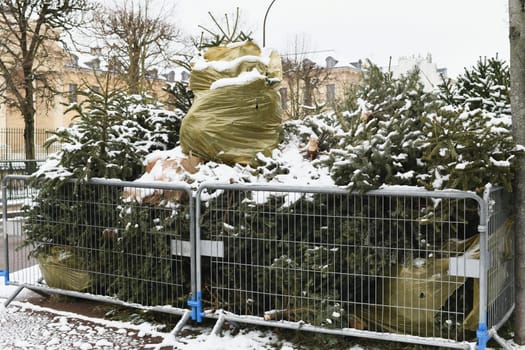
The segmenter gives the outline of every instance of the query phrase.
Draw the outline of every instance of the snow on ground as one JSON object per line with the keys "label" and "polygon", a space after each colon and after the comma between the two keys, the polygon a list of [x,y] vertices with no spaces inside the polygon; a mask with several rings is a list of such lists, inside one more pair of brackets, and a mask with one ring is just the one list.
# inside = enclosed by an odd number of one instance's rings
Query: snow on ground
{"label": "snow on ground", "polygon": [[[75,349],[83,350],[98,349],[126,349],[189,350],[193,349],[206,350],[216,350],[275,349],[290,350],[294,349],[293,344],[281,341],[271,330],[258,330],[242,331],[234,335],[229,331],[224,331],[221,336],[210,335],[211,329],[191,327],[190,335],[175,337],[167,331],[159,331],[154,325],[147,323],[136,325],[131,323],[101,319],[70,312],[62,311],[40,306],[27,301],[36,296],[31,292],[25,289],[9,306],[4,307],[5,300],[17,289],[13,286],[5,286],[1,277],[0,280],[0,350],[22,350],[39,349],[52,350]],[[358,350],[363,349],[357,345],[348,349]]]}
{"label": "snow on ground", "polygon": [[102,324],[96,321],[85,321],[78,315],[43,309],[31,304],[15,302],[14,304],[0,311],[0,325],[2,329],[0,336],[0,349],[80,349],[84,350],[93,349],[134,349],[143,348],[146,343],[144,336],[148,332],[118,325]]}

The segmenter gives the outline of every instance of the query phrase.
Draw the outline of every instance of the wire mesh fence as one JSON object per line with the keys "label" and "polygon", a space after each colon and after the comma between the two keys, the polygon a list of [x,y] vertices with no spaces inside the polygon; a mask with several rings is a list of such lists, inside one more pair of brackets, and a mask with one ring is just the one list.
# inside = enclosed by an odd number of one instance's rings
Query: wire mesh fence
{"label": "wire mesh fence", "polygon": [[3,202],[4,216],[4,274],[11,277],[13,285],[147,308],[160,307],[160,311],[181,314],[199,321],[206,317],[261,325],[423,344],[462,348],[494,327],[498,328],[509,316],[514,304],[513,247],[507,195],[500,189],[488,189],[483,199],[472,193],[453,191],[432,192],[403,188],[356,193],[330,188],[310,188],[275,186],[206,184],[193,195],[188,186],[156,183],[144,184],[105,180],[71,182],[52,188],[32,189],[27,177],[8,176],[3,182]]}
{"label": "wire mesh fence", "polygon": [[[196,267],[201,273],[197,288],[202,291],[202,309],[209,310],[206,316],[280,327],[309,329],[318,332],[375,337],[376,333],[400,335],[392,339],[413,342],[422,342],[411,337],[432,338],[431,344],[446,344],[475,339],[479,324],[484,321],[485,303],[480,309],[480,289],[487,289],[480,285],[480,257],[489,253],[480,251],[480,233],[478,229],[486,218],[480,218],[480,198],[472,193],[394,190],[355,194],[325,189],[271,188],[238,185],[226,186],[209,185],[199,191],[197,198],[197,241],[213,242],[217,252],[202,256]],[[500,278],[498,269],[504,269],[508,278],[510,265],[502,266],[492,258],[492,263],[498,266],[489,280],[493,290],[488,292],[495,300],[490,312],[495,321],[501,321],[513,304],[509,280],[493,282]],[[501,247],[501,240],[494,238],[499,248],[491,248],[490,253],[506,259],[512,259]],[[494,231],[508,218],[508,212],[495,211]]]}
{"label": "wire mesh fence", "polygon": [[11,160],[0,160],[0,182],[5,176],[12,175],[30,175],[33,171],[37,169],[39,165],[43,163],[43,161],[31,160],[23,160],[19,161]]}
{"label": "wire mesh fence", "polygon": [[486,268],[487,274],[487,327],[489,328],[501,326],[501,321],[506,320],[508,312],[513,310],[514,302],[515,285],[514,281],[515,247],[513,231],[513,220],[511,214],[512,210],[509,195],[500,189],[497,189],[486,192],[485,197],[489,207],[488,236],[488,259]]}
{"label": "wire mesh fence", "polygon": [[[115,181],[68,182],[50,189],[41,188],[36,191],[31,188],[27,177],[8,176],[4,181],[4,188],[22,183],[23,187],[19,189],[17,199],[12,199],[7,192],[4,202],[9,209],[18,200],[21,212],[16,230],[4,232],[4,244],[14,241],[21,243],[21,249],[10,250],[5,270],[9,270],[11,284],[69,295],[85,294],[92,299],[149,307],[162,307],[163,311],[181,314],[191,293],[191,258],[177,253],[185,242],[190,242],[191,222],[191,203],[187,188],[183,186],[151,186]],[[164,199],[170,196],[186,199],[176,203]],[[27,268],[19,269],[27,265],[28,257],[31,262]]]}
{"label": "wire mesh fence", "polygon": [[2,201],[2,213],[3,221],[2,230],[4,238],[1,243],[1,250],[5,258],[0,260],[0,271],[6,280],[9,280],[9,271],[25,271],[30,274],[35,274],[35,270],[34,266],[36,262],[30,255],[31,250],[24,243],[25,236],[23,227],[24,221],[23,208],[29,205],[34,194],[34,189],[27,185],[25,179],[13,179],[8,185],[2,187],[2,199],[7,199]]}
{"label": "wire mesh fence", "polygon": [[54,143],[48,147],[44,146],[49,137],[52,136],[53,131],[44,129],[36,129],[34,135],[35,155],[35,159],[30,160],[26,159],[24,133],[24,129],[12,128],[0,129],[0,182],[6,175],[29,175],[51,154],[60,150],[62,146],[58,143]]}

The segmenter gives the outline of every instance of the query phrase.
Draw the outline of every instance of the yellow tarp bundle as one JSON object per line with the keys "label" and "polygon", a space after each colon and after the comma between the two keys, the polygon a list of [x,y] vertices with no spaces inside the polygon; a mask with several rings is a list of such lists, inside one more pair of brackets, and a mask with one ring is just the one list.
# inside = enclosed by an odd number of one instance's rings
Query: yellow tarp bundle
{"label": "yellow tarp bundle", "polygon": [[[449,260],[447,256],[442,258],[427,258],[420,264],[417,260],[405,265],[398,265],[391,277],[385,278],[382,282],[382,294],[379,298],[378,305],[358,310],[355,315],[370,329],[378,329],[395,333],[423,336],[439,336],[442,331],[436,318],[448,300],[467,281],[462,277],[449,276]],[[462,254],[461,247],[466,247],[468,255],[475,258],[479,256],[479,235],[468,240],[459,242],[451,241],[440,250],[447,252],[457,252],[458,256]],[[473,310],[467,310],[466,318],[461,326],[469,330],[476,330],[479,304],[478,292],[479,284],[475,280],[473,295]],[[442,320],[445,325],[457,326],[450,320]]]}
{"label": "yellow tarp bundle", "polygon": [[41,272],[47,285],[54,288],[76,291],[83,291],[91,287],[91,278],[89,274],[79,268],[81,265],[80,259],[73,254],[69,248],[52,247],[49,255],[39,256],[37,258]]}
{"label": "yellow tarp bundle", "polygon": [[214,47],[207,50],[202,59],[193,63],[189,86],[195,96],[194,103],[182,123],[180,134],[180,141],[183,152],[192,154],[206,161],[210,160],[226,163],[255,164],[256,154],[261,152],[268,156],[278,146],[281,123],[281,115],[280,98],[277,87],[282,77],[281,61],[277,52],[273,51],[268,54],[262,54],[258,46],[251,41],[239,45]]}

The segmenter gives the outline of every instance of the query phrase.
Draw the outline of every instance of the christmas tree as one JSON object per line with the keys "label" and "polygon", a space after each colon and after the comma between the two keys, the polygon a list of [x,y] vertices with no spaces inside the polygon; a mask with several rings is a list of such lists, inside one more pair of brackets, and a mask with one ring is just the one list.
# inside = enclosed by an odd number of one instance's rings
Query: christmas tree
{"label": "christmas tree", "polygon": [[[144,96],[129,96],[119,90],[109,92],[87,91],[83,102],[70,107],[76,114],[75,122],[70,128],[59,130],[48,143],[61,142],[62,150],[49,158],[46,162],[33,176],[32,184],[38,191],[28,211],[26,226],[27,238],[25,244],[34,247],[32,255],[38,258],[44,258],[58,251],[73,257],[74,270],[89,272],[91,280],[90,292],[105,295],[118,295],[129,301],[146,303],[161,302],[154,297],[171,295],[167,290],[160,293],[150,293],[152,288],[151,280],[167,280],[166,273],[172,266],[161,269],[148,258],[152,254],[159,256],[169,251],[170,239],[166,233],[158,234],[157,226],[170,231],[176,221],[185,215],[183,206],[176,211],[171,208],[166,213],[154,214],[147,205],[139,206],[126,200],[123,195],[123,188],[118,186],[83,185],[82,181],[97,177],[131,180],[142,174],[144,157],[155,150],[163,150],[176,147],[182,113],[163,110],[160,106]],[[138,265],[139,271],[122,271],[129,268],[131,257]],[[130,278],[112,278],[115,271]],[[69,182],[70,178],[81,182]],[[130,287],[130,281],[137,282]]]}
{"label": "christmas tree", "polygon": [[512,183],[515,166],[515,157],[519,150],[513,141],[511,121],[509,91],[509,71],[506,63],[496,58],[478,60],[476,65],[459,76],[456,83],[447,82],[441,86],[439,97],[440,104],[435,112],[425,114],[424,130],[426,139],[423,144],[427,177],[421,176],[421,183],[430,189],[438,189],[451,188],[481,193],[487,183],[504,186],[507,191],[512,191]]}
{"label": "christmas tree", "polygon": [[417,146],[424,138],[422,131],[422,116],[426,108],[434,99],[433,95],[425,92],[419,80],[419,74],[416,70],[395,80],[390,72],[385,73],[377,66],[371,64],[364,73],[363,82],[357,92],[358,109],[346,117],[349,128],[341,137],[337,145],[330,150],[330,159],[327,164],[336,183],[349,189],[362,191],[377,188],[384,184],[397,185],[415,185],[418,173],[423,169],[421,149]]}

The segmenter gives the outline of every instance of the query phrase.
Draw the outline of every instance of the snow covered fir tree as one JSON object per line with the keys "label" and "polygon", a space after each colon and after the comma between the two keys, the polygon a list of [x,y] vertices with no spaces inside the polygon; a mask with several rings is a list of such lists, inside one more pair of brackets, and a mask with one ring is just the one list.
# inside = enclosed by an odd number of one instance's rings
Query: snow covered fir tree
{"label": "snow covered fir tree", "polygon": [[[182,222],[188,210],[188,198],[161,195],[149,201],[143,192],[126,197],[122,188],[102,193],[67,181],[100,177],[143,182],[160,180],[185,183],[196,189],[205,181],[228,183],[255,183],[339,187],[352,194],[319,194],[301,197],[277,192],[257,201],[252,192],[210,191],[201,205],[201,239],[224,241],[224,257],[243,256],[236,268],[222,267],[213,273],[224,277],[218,281],[202,280],[205,308],[261,316],[270,310],[281,310],[276,318],[304,322],[329,328],[352,327],[399,332],[399,317],[391,306],[387,311],[392,315],[388,322],[380,324],[373,316],[386,310],[380,306],[390,297],[380,293],[381,287],[398,288],[390,277],[404,267],[423,260],[438,270],[440,261],[431,254],[448,244],[448,255],[458,254],[476,243],[473,233],[461,247],[450,247],[450,233],[433,224],[446,217],[466,227],[475,225],[475,212],[457,213],[454,201],[405,202],[399,198],[381,202],[365,194],[368,190],[393,186],[419,186],[430,190],[457,189],[481,193],[487,184],[503,186],[511,192],[516,154],[521,151],[512,141],[508,92],[509,76],[507,65],[498,59],[483,59],[454,81],[446,81],[434,91],[424,91],[417,70],[397,79],[370,63],[364,71],[362,81],[339,105],[351,108],[284,122],[277,130],[278,144],[274,149],[256,154],[254,160],[235,164],[219,158],[192,160],[193,155],[182,153],[179,137],[186,113],[202,103],[197,99],[205,93],[199,90],[194,99],[185,86],[172,87],[172,92],[186,98],[175,112],[168,111],[144,97],[128,96],[122,92],[90,93],[85,105],[71,106],[78,112],[78,122],[68,129],[60,130],[51,141],[62,142],[64,150],[49,158],[34,176],[34,185],[39,191],[34,204],[28,210],[28,244],[36,247],[33,254],[38,257],[50,255],[57,246],[75,246],[73,263],[83,270],[92,271],[90,291],[117,296],[122,300],[149,305],[184,305],[185,295],[176,295],[168,286],[159,293],[151,293],[153,275],[164,281],[175,280],[189,292],[189,271],[178,272],[160,260],[146,260],[135,269],[123,256],[167,256],[170,248],[169,233],[176,232],[178,239],[188,240],[189,230]],[[415,327],[414,335],[431,336],[446,328],[452,332],[447,322],[454,318],[454,338],[462,339],[467,331],[466,315],[473,310],[460,310],[453,316],[453,307],[475,307],[457,296],[460,288],[473,289],[472,283],[447,290],[445,303],[450,314],[424,313],[424,326]],[[250,75],[245,84],[257,82],[272,95],[279,78],[271,63],[271,55],[249,47],[261,56],[245,64]],[[182,155],[191,163],[162,173],[163,166]],[[73,195],[84,199],[80,207],[67,206],[67,197]],[[128,279],[103,277],[107,271],[118,271],[118,276],[133,276],[133,283]],[[264,108],[263,99],[253,98],[253,114]],[[115,237],[101,234],[95,228],[115,228]],[[202,270],[209,273],[211,258],[202,257]],[[151,208],[160,207],[174,210],[152,214]],[[247,293],[254,284],[263,290],[258,293]],[[267,295],[290,295],[277,301]],[[431,216],[440,205],[442,217]],[[60,225],[44,225],[59,218]],[[87,259],[94,252],[98,254],[97,259]]]}

